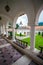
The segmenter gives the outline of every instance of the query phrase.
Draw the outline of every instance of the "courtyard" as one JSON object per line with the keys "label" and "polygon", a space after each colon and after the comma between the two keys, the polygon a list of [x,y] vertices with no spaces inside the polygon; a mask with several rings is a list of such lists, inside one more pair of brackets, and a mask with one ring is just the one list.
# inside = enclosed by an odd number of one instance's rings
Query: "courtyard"
{"label": "courtyard", "polygon": [[[35,37],[35,48],[39,49],[40,50],[39,46],[43,46],[43,37],[42,36],[37,34]],[[30,37],[28,37],[21,40],[26,41],[27,41],[29,46],[30,46]]]}

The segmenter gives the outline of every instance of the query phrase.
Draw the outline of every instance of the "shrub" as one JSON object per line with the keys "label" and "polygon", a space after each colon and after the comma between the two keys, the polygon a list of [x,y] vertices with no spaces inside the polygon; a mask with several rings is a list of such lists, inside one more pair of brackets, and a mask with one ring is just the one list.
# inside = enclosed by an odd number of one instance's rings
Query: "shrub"
{"label": "shrub", "polygon": [[42,38],[43,36],[43,31],[42,33]]}
{"label": "shrub", "polygon": [[22,33],[20,33],[20,36],[22,36]]}
{"label": "shrub", "polygon": [[19,27],[18,23],[17,25],[16,23],[16,28],[14,29],[18,29]]}
{"label": "shrub", "polygon": [[38,32],[38,35],[40,35],[40,32]]}

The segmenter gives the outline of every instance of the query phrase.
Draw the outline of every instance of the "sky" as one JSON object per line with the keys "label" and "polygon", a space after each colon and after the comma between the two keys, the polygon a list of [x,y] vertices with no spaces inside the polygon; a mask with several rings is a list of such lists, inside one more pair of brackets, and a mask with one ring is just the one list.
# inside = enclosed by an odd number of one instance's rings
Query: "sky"
{"label": "sky", "polygon": [[37,22],[43,22],[43,9],[39,17],[39,21]]}
{"label": "sky", "polygon": [[23,26],[27,26],[28,22],[28,18],[26,14],[23,15],[19,17],[18,16],[17,23],[18,24],[20,24],[21,21]]}
{"label": "sky", "polygon": [[[27,26],[28,22],[28,18],[26,14],[23,15],[19,17],[18,18],[16,23],[19,24],[21,23],[19,22],[22,22],[22,26]],[[38,22],[43,22],[43,10],[42,10],[41,14],[40,14]]]}

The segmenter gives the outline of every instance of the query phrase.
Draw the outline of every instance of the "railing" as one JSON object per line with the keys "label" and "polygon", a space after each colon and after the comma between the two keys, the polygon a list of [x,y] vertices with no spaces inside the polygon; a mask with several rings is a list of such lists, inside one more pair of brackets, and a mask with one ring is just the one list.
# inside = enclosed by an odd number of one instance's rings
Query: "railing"
{"label": "railing", "polygon": [[41,54],[43,50],[43,46],[39,46],[40,50],[40,52]]}
{"label": "railing", "polygon": [[26,48],[28,46],[28,42],[23,41],[16,38],[16,44],[23,48]]}

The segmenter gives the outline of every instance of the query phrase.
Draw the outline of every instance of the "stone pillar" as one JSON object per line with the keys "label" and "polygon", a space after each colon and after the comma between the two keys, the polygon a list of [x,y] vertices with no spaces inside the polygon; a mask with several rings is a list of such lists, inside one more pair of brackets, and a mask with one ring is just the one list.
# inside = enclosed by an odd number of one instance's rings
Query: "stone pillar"
{"label": "stone pillar", "polygon": [[1,34],[1,25],[0,27],[0,36]]}
{"label": "stone pillar", "polygon": [[30,49],[33,53],[35,46],[35,26],[33,24],[31,27],[30,36],[31,40],[30,43],[31,41],[30,45]]}
{"label": "stone pillar", "polygon": [[5,24],[3,24],[3,32],[4,36],[6,33],[5,28]]}
{"label": "stone pillar", "polygon": [[6,37],[8,37],[8,23],[6,23],[5,32],[6,30]]}
{"label": "stone pillar", "polygon": [[3,28],[1,24],[1,34],[3,34]]}
{"label": "stone pillar", "polygon": [[12,40],[15,41],[16,41],[15,38],[15,25],[16,25],[13,21],[13,27],[12,31],[13,33]]}
{"label": "stone pillar", "polygon": [[1,27],[1,35],[2,33],[2,25]]}

